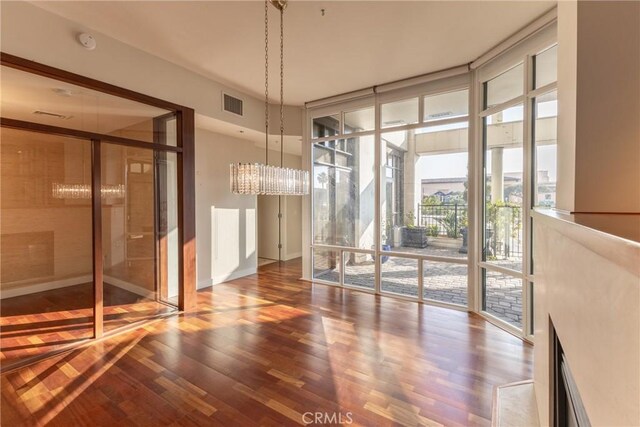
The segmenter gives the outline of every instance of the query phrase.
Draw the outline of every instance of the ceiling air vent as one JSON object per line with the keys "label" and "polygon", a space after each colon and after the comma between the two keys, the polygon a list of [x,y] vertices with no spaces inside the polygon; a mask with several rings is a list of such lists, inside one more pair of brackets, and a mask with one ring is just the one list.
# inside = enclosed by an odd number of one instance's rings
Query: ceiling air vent
{"label": "ceiling air vent", "polygon": [[73,118],[73,116],[69,116],[56,113],[39,110],[37,110],[33,112],[33,114],[47,116],[51,117],[65,120]]}
{"label": "ceiling air vent", "polygon": [[227,112],[241,116],[243,116],[243,100],[236,98],[225,93],[223,93],[223,110]]}

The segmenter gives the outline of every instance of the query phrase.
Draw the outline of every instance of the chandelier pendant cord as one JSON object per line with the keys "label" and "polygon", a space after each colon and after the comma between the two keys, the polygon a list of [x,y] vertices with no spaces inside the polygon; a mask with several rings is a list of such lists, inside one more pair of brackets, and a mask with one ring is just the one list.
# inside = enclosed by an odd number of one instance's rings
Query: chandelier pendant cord
{"label": "chandelier pendant cord", "polygon": [[[284,7],[280,7],[280,12],[280,150],[280,168],[284,167],[284,100],[283,96],[284,92],[284,25],[283,21]],[[280,195],[278,198],[278,252],[279,261],[282,262],[282,221],[283,217],[282,212],[282,198]]]}
{"label": "chandelier pendant cord", "polygon": [[281,154],[281,162],[280,166],[283,167],[284,151],[284,24],[283,20],[284,8],[280,8],[280,132]]}
{"label": "chandelier pendant cord", "polygon": [[[229,174],[230,178],[230,191],[235,194],[258,195],[275,195],[279,196],[290,195],[303,196],[309,194],[309,172],[301,168],[285,168],[284,163],[284,15],[284,10],[287,6],[287,0],[264,0],[264,39],[265,43],[264,58],[265,66],[264,70],[265,84],[264,88],[265,164],[236,162],[230,164]],[[269,165],[269,127],[270,121],[269,84],[269,2],[280,11],[280,98],[279,102],[280,124],[280,166]],[[282,219],[282,200],[279,198],[279,225]],[[280,250],[282,246],[281,240],[279,246]],[[277,136],[274,142],[278,143]]]}
{"label": "chandelier pendant cord", "polygon": [[268,14],[269,0],[265,0],[265,17],[264,21],[265,27],[265,147],[265,165],[269,164],[268,157],[269,159],[269,102],[268,97],[269,93],[268,88],[268,58],[268,41],[269,37],[268,24]]}

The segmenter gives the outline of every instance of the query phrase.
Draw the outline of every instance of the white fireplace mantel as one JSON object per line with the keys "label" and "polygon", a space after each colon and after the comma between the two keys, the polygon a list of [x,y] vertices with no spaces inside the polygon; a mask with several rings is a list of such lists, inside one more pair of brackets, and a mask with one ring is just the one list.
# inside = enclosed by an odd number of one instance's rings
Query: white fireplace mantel
{"label": "white fireplace mantel", "polygon": [[541,425],[550,425],[552,411],[550,385],[550,318],[555,328],[592,425],[639,426],[640,419],[640,215],[609,214],[569,215],[547,210],[534,211],[534,261],[535,343],[534,384]]}

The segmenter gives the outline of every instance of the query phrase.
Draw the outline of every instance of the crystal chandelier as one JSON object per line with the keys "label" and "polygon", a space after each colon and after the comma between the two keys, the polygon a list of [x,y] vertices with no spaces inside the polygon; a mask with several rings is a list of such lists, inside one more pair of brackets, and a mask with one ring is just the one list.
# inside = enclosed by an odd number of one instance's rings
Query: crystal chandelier
{"label": "crystal chandelier", "polygon": [[237,163],[230,166],[231,187],[233,192],[239,194],[280,195],[299,195],[308,194],[309,179],[309,175],[307,171],[279,167],[261,164],[249,164]]}
{"label": "crystal chandelier", "polygon": [[[90,184],[75,184],[53,183],[52,186],[52,197],[59,199],[90,199],[92,193]],[[126,192],[124,184],[106,184],[101,186],[101,198],[124,198]]]}
{"label": "crystal chandelier", "polygon": [[[253,163],[235,163],[230,165],[230,189],[234,194],[257,195],[305,195],[309,193],[309,172],[303,170],[283,168],[284,150],[284,107],[283,97],[284,69],[283,53],[284,49],[284,36],[283,14],[287,4],[287,0],[265,0],[265,130],[265,139],[266,147],[265,164]],[[269,115],[268,92],[268,5],[270,1],[280,12],[280,150],[280,167],[268,165],[269,141]]]}

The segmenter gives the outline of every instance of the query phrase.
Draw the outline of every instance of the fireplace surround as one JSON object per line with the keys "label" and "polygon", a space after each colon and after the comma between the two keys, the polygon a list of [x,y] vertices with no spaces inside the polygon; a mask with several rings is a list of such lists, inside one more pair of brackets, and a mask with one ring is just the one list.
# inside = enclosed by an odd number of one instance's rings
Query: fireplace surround
{"label": "fireplace surround", "polygon": [[569,366],[569,362],[564,352],[560,341],[553,326],[553,322],[549,319],[552,356],[551,367],[552,365],[550,382],[551,386],[550,392],[554,427],[592,427],[582,401],[578,387],[572,374]]}
{"label": "fireplace surround", "polygon": [[535,326],[534,335],[534,385],[540,423],[544,426],[555,426],[553,395],[554,385],[555,333],[559,343],[591,426],[640,426],[640,296],[640,215],[572,215],[546,210],[535,210],[533,216]]}

